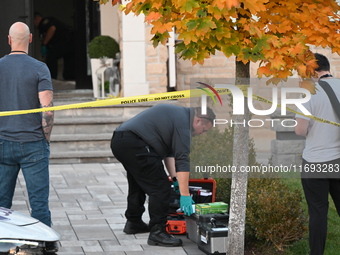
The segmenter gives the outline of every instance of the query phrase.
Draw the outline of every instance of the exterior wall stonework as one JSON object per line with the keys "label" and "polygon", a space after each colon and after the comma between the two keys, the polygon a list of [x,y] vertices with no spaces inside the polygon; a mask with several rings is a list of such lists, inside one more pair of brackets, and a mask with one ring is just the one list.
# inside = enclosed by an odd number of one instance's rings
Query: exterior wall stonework
{"label": "exterior wall stonework", "polygon": [[161,45],[155,48],[153,47],[151,39],[152,39],[151,30],[151,26],[146,26],[146,59],[147,63],[146,68],[146,73],[147,81],[149,82],[149,86],[150,94],[167,92],[167,85],[168,87],[167,77],[168,73],[167,68],[167,58],[168,60],[167,46]]}

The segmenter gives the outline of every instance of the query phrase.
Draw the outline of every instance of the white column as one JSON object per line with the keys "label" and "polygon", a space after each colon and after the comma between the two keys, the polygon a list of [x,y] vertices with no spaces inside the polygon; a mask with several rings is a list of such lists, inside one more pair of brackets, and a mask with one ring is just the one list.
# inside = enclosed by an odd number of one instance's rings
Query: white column
{"label": "white column", "polygon": [[123,96],[125,97],[139,95],[144,95],[149,94],[149,85],[146,79],[146,51],[144,15],[135,16],[135,15],[131,13],[128,15],[122,14],[122,72],[124,85],[123,86]]}
{"label": "white column", "polygon": [[169,74],[169,87],[176,87],[176,64],[175,45],[175,34],[174,32],[170,32],[170,37],[168,40],[168,50],[169,58],[168,62]]}

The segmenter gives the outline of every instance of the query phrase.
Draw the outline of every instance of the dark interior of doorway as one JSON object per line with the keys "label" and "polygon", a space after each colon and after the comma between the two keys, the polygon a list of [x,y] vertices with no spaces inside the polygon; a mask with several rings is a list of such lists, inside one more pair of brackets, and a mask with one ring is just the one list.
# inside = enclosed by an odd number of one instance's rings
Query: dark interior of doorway
{"label": "dark interior of doorway", "polygon": [[[57,18],[73,28],[75,35],[75,43],[74,47],[75,51],[75,79],[76,89],[92,89],[92,83],[89,71],[89,60],[87,56],[87,46],[89,41],[100,33],[100,20],[99,3],[92,0],[33,0],[33,13],[38,12],[47,17],[51,16]],[[38,32],[35,28],[34,35],[34,54],[37,59],[41,58],[40,53],[40,41]],[[62,60],[60,60],[61,67],[58,71],[58,79],[62,79]]]}

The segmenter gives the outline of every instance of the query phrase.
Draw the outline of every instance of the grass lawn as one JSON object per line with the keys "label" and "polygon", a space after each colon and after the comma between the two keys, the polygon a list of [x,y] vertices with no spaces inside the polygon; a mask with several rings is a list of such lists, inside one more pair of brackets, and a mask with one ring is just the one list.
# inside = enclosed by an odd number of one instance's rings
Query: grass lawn
{"label": "grass lawn", "polygon": [[[326,247],[324,255],[336,255],[340,254],[340,229],[339,224],[340,226],[340,220],[334,205],[333,200],[329,196],[330,207],[329,205],[328,222],[328,234],[326,243]],[[301,240],[297,242],[291,247],[286,250],[285,255],[309,255],[308,238],[308,231],[305,237]],[[302,187],[300,179],[282,179],[290,188],[295,189],[299,189],[303,193]],[[303,201],[303,207],[307,214],[307,205],[305,199]]]}

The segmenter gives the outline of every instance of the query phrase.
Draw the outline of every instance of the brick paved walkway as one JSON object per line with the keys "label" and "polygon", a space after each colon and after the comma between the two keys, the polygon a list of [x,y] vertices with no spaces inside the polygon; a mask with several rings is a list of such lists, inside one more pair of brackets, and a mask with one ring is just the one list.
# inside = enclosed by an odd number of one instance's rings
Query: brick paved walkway
{"label": "brick paved walkway", "polygon": [[[124,214],[126,207],[127,181],[125,177],[125,171],[121,164],[111,164],[89,163],[87,164],[74,164],[50,165],[50,172],[51,187],[50,198],[50,206],[52,215],[53,227],[61,236],[61,248],[57,255],[171,255],[203,255],[204,253],[198,249],[196,244],[191,241],[184,235],[180,236],[184,242],[183,247],[165,247],[151,246],[147,245],[148,234],[125,235],[122,230],[124,226],[125,222]],[[28,214],[28,207],[27,194],[24,180],[22,175],[20,174],[18,181],[12,209]],[[144,220],[148,223],[148,215],[146,211]]]}

